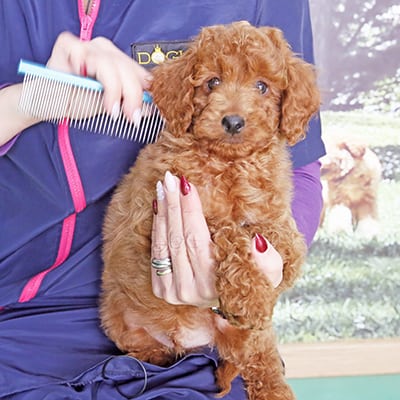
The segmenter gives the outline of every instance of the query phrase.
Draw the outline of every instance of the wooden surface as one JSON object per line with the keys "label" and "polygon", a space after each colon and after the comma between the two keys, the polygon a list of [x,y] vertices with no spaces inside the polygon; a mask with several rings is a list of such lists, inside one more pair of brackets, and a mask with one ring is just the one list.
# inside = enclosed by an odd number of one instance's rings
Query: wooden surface
{"label": "wooden surface", "polygon": [[286,378],[293,378],[350,376],[365,375],[400,374],[400,338],[398,339],[371,340],[327,342],[304,344],[287,344],[279,346],[279,350],[286,365]]}

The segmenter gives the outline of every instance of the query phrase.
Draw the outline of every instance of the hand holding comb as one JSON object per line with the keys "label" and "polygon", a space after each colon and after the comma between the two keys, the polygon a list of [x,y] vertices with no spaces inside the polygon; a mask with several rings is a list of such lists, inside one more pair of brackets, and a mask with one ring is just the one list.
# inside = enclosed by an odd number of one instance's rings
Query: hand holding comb
{"label": "hand holding comb", "polygon": [[120,111],[117,117],[106,114],[103,103],[103,87],[101,83],[94,79],[52,70],[43,65],[21,59],[17,72],[24,75],[23,86],[19,106],[20,110],[24,113],[45,121],[58,124],[66,120],[71,127],[140,142],[149,143],[156,141],[159,134],[164,127],[165,122],[148,92],[144,92],[143,97],[141,119],[139,125],[128,119]]}

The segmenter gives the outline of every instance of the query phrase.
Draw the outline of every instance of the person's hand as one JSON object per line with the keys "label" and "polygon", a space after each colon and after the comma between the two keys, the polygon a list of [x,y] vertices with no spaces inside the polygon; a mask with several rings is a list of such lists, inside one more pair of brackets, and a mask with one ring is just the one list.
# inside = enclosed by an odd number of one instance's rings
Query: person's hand
{"label": "person's hand", "polygon": [[116,118],[122,105],[122,110],[127,119],[136,123],[140,120],[143,90],[148,89],[151,79],[151,74],[119,49],[109,40],[100,36],[89,41],[83,41],[69,32],[62,32],[55,42],[51,56],[47,63],[47,67],[64,72],[91,77],[101,82],[104,88],[104,105],[107,113]]}
{"label": "person's hand", "polygon": [[[212,253],[212,244],[209,230],[202,209],[200,199],[195,186],[191,184],[183,177],[179,180],[167,171],[164,181],[157,184],[157,199],[154,204],[154,214],[152,236],[152,260],[162,260],[159,269],[152,267],[152,285],[154,294],[171,304],[185,304],[206,307],[218,306],[218,300],[215,288],[215,263]],[[258,233],[252,241],[252,253],[258,266],[270,280],[274,287],[278,286],[282,279],[283,264],[281,256],[269,242]],[[170,271],[167,261],[170,257],[172,266]]]}
{"label": "person's hand", "polygon": [[[47,63],[47,67],[58,71],[91,77],[101,82],[104,89],[104,108],[106,113],[115,119],[119,116],[121,109],[125,117],[136,125],[140,123],[143,90],[147,90],[150,85],[152,75],[119,49],[108,39],[100,37],[84,42],[67,31],[60,34],[55,43],[50,57]],[[0,145],[5,143],[23,130],[39,122],[37,118],[20,112],[18,105],[22,90],[22,83],[7,86],[0,91]],[[64,117],[75,119],[86,118],[92,116],[84,114],[76,109],[75,104],[80,104],[81,93],[78,89],[70,93],[70,109]],[[41,91],[35,90],[32,96],[37,96],[35,104],[41,104]],[[46,92],[46,98],[52,98],[56,102],[60,92],[56,88],[54,96]],[[59,118],[58,113],[55,117]]]}

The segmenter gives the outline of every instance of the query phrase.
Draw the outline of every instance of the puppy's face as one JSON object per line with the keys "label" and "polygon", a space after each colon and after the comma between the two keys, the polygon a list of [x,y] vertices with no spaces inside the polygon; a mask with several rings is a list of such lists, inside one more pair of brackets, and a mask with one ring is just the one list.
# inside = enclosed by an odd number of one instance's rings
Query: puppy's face
{"label": "puppy's face", "polygon": [[225,158],[243,157],[276,142],[285,140],[290,144],[297,142],[304,134],[309,119],[319,106],[319,96],[315,83],[315,75],[311,66],[294,56],[279,30],[271,28],[256,28],[243,21],[226,26],[216,26],[203,29],[199,36],[181,58],[161,65],[155,70],[152,90],[155,101],[167,121],[168,129],[177,136],[191,134],[194,140],[209,151]]}
{"label": "puppy's face", "polygon": [[334,181],[335,180],[339,180],[343,178],[353,171],[355,167],[356,161],[354,157],[346,149],[336,148],[332,148],[334,149],[329,149],[328,154],[320,159],[321,163],[321,176],[325,179]]}
{"label": "puppy's face", "polygon": [[[215,35],[213,39],[214,52],[210,52],[210,41],[202,41],[197,51],[202,62],[195,65],[192,77],[192,83],[195,89],[193,99],[194,110],[190,129],[195,138],[212,151],[231,156],[244,156],[257,149],[267,146],[272,142],[279,140],[279,128],[281,113],[281,97],[284,77],[281,72],[282,65],[276,66],[271,65],[270,55],[277,52],[265,35],[259,33],[258,37],[251,40],[238,32],[237,37],[233,37],[231,43],[227,44],[223,35]],[[268,57],[265,50],[269,47]],[[224,47],[223,52],[217,50]],[[271,55],[276,58],[276,54]]]}

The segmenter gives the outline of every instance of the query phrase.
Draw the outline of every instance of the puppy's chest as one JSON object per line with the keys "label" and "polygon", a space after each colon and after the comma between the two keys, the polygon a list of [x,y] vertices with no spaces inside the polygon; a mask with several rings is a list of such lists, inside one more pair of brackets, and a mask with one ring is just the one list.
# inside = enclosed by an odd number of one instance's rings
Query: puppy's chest
{"label": "puppy's chest", "polygon": [[249,170],[241,168],[237,170],[229,169],[216,174],[203,174],[196,185],[200,194],[204,213],[207,219],[217,224],[222,224],[226,221],[233,222],[240,226],[260,224],[267,219],[270,212],[270,197],[272,192],[271,185],[267,178],[254,168]]}

